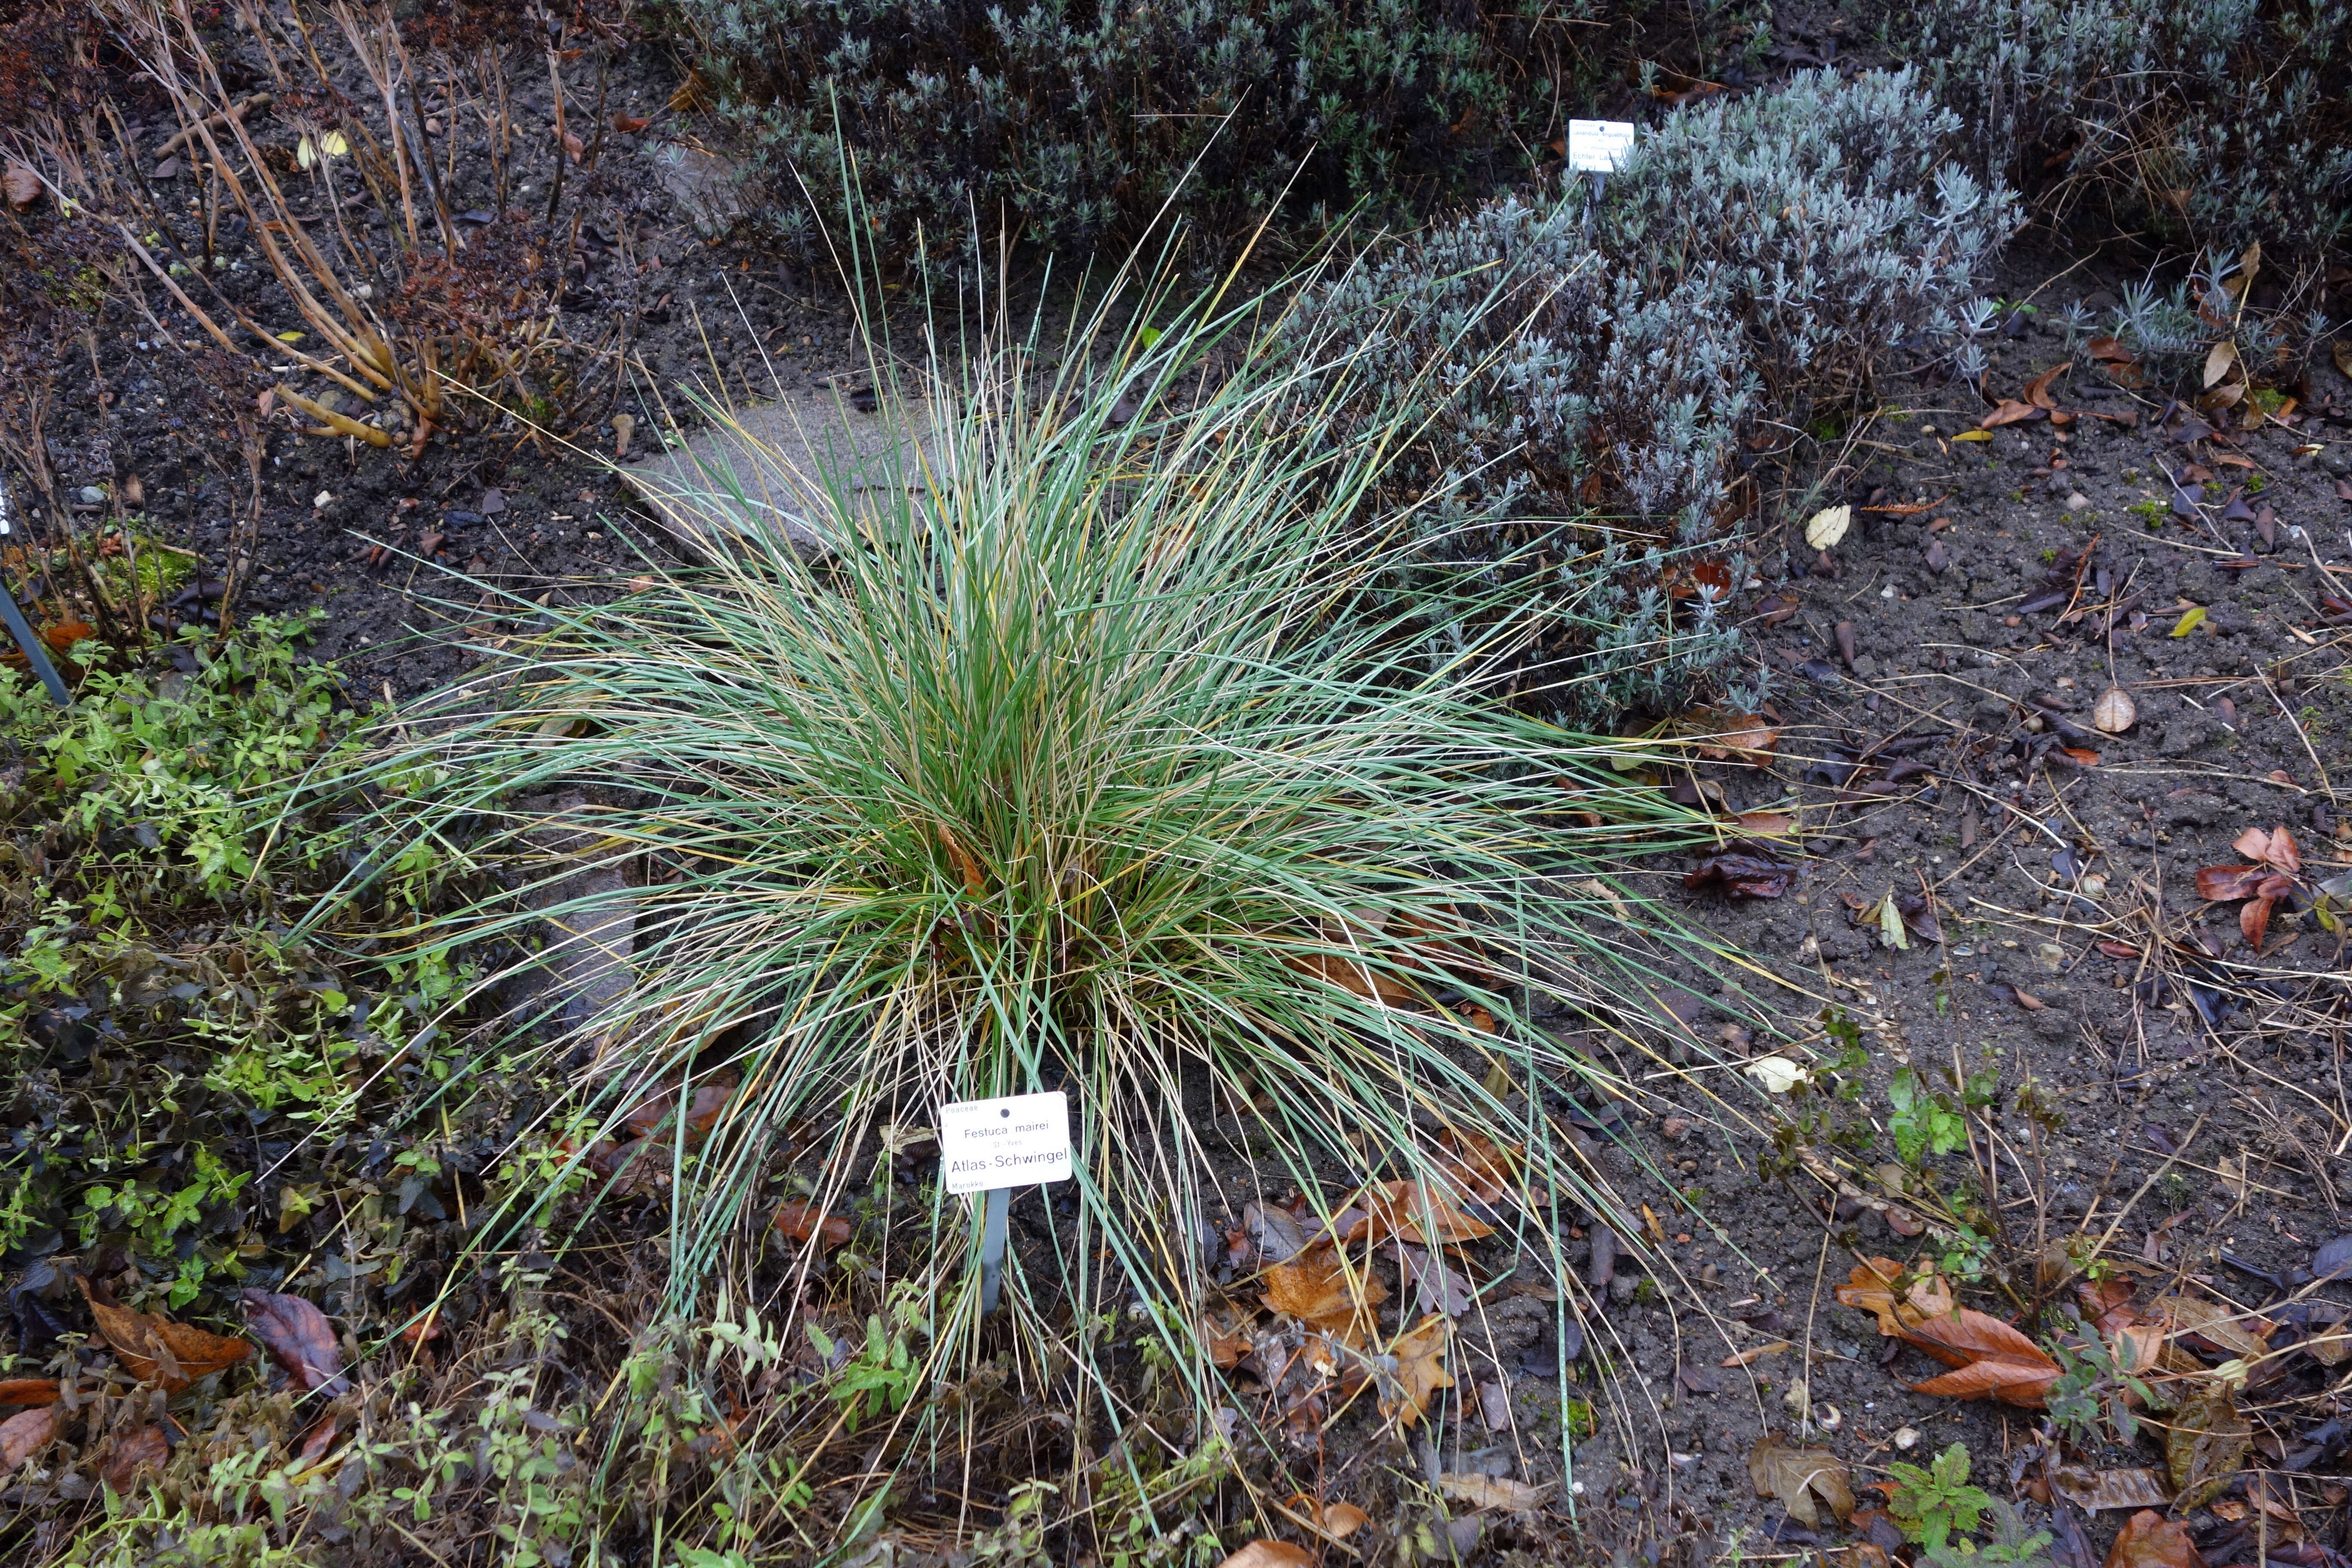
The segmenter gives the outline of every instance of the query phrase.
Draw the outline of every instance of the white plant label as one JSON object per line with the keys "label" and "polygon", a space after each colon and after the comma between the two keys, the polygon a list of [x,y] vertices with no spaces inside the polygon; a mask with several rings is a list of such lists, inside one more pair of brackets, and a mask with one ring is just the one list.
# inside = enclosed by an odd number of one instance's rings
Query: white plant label
{"label": "white plant label", "polygon": [[940,1131],[945,1187],[950,1194],[963,1194],[998,1188],[1067,1180],[1072,1174],[1071,1146],[1066,1095],[1054,1092],[952,1103],[942,1106]]}
{"label": "white plant label", "polygon": [[1633,147],[1637,127],[1632,122],[1572,120],[1569,123],[1567,141],[1569,169],[1577,172],[1614,173],[1622,160]]}

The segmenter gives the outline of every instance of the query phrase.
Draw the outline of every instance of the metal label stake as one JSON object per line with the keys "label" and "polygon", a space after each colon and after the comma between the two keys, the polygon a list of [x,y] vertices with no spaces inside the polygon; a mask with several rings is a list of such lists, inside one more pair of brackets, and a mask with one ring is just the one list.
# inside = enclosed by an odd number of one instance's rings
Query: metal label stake
{"label": "metal label stake", "polygon": [[1072,1168],[1066,1095],[1055,1092],[951,1103],[941,1108],[940,1136],[943,1184],[950,1194],[981,1194],[981,1305],[984,1316],[999,1306],[1008,1237],[1009,1203],[1013,1187],[1069,1179]]}
{"label": "metal label stake", "polygon": [[[71,706],[71,696],[16,599],[13,586],[0,581],[0,618],[5,618],[8,629],[57,706],[63,708]],[[0,479],[0,542],[15,537],[9,492],[4,477]]]}

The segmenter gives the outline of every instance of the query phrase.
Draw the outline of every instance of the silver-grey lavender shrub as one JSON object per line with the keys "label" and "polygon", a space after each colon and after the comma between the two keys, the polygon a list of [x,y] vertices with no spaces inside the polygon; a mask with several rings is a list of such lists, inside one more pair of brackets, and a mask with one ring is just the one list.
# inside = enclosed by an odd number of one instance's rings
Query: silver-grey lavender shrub
{"label": "silver-grey lavender shrub", "polygon": [[[1070,256],[1132,242],[1170,206],[1219,245],[1241,237],[1285,200],[1335,211],[1362,200],[1390,215],[1482,190],[1525,163],[1521,148],[1553,110],[1545,81],[1522,67],[1537,25],[1529,8],[1491,0],[1163,0],[1157,4],[1091,4],[1085,0],[677,0],[722,111],[739,130],[769,198],[757,210],[772,238],[814,249],[819,217],[838,246],[854,210],[858,237],[893,258],[922,252],[936,265],[992,248],[998,233]],[[855,164],[855,192],[845,195],[844,151]]]}
{"label": "silver-grey lavender shrub", "polygon": [[1374,251],[1302,302],[1294,337],[1310,352],[1370,355],[1391,395],[1419,400],[1426,419],[1421,442],[1396,471],[1417,511],[1429,571],[1399,589],[1428,597],[1433,658],[1471,647],[1477,616],[1458,606],[1538,596],[1542,636],[1511,653],[1513,686],[1567,721],[1591,727],[1713,696],[1751,703],[1756,692],[1715,692],[1740,645],[1725,602],[1747,574],[1740,531],[1751,498],[1737,487],[1741,441],[1759,422],[1858,395],[1898,343],[1919,358],[1968,354],[1975,282],[2015,222],[2016,200],[1948,161],[1958,120],[1927,101],[1912,72],[1840,79],[1823,71],[1747,100],[1677,110],[1642,146],[1589,220],[1582,189],[1538,205],[1507,198]]}
{"label": "silver-grey lavender shrub", "polygon": [[1850,399],[1867,389],[1873,371],[1899,344],[1923,358],[1965,342],[1968,306],[1991,257],[2017,226],[2020,207],[2012,192],[1979,180],[1958,161],[1962,121],[1935,103],[1916,70],[1908,68],[1842,79],[1831,69],[1801,73],[1775,90],[1691,107],[1672,115],[1618,173],[1603,211],[1607,248],[1619,258],[1648,258],[1665,278],[1711,273],[1746,331],[1750,363],[1779,412],[1801,416],[1813,401]]}
{"label": "silver-grey lavender shrub", "polygon": [[2116,224],[2193,250],[2235,252],[2259,239],[2273,260],[2315,261],[2352,238],[2352,4],[2331,0],[1924,0],[1889,28],[1889,43],[1911,58],[1934,61],[1941,96],[1969,121],[1979,169],[2017,178],[2054,218],[2084,204],[2105,206]]}

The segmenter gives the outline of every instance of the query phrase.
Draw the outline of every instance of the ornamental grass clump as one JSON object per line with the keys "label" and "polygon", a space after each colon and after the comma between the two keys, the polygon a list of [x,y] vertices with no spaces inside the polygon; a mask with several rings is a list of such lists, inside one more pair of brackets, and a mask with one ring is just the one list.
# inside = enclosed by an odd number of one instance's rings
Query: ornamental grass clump
{"label": "ornamental grass clump", "polygon": [[[497,984],[526,978],[541,923],[627,935],[626,985],[578,1029],[557,1032],[561,999],[540,1001],[541,1059],[572,1075],[570,1140],[548,1182],[510,1193],[509,1217],[553,1224],[545,1198],[633,1157],[671,1186],[668,1305],[690,1311],[722,1278],[742,1294],[779,1254],[812,1268],[843,1238],[811,1216],[856,1213],[871,1278],[914,1281],[922,1387],[969,1363],[981,1337],[971,1208],[940,1194],[928,1136],[946,1101],[1060,1089],[1070,1093],[1077,1174],[1020,1223],[1004,1292],[1015,1321],[1043,1337],[1153,1339],[1196,1378],[1210,1376],[1196,1317],[1244,1206],[1296,1186],[1313,1226],[1377,1183],[1392,1210],[1432,1216],[1470,1205],[1558,1270],[1567,1212],[1626,1213],[1560,1145],[1547,1108],[1611,1079],[1608,1064],[1552,1034],[1563,1011],[1625,1032],[1668,983],[1653,965],[1679,931],[1613,876],[1626,858],[1690,843],[1701,825],[1628,771],[1623,747],[1571,735],[1486,700],[1475,655],[1432,668],[1360,594],[1411,533],[1405,518],[1367,535],[1363,511],[1409,431],[1393,422],[1325,440],[1349,364],[1299,365],[1249,334],[1267,300],[1223,309],[1150,298],[1139,318],[1098,310],[1049,363],[1045,329],[981,345],[957,374],[934,367],[921,433],[877,472],[810,474],[812,552],[766,535],[698,571],[656,570],[614,603],[547,612],[544,631],[487,655],[482,673],[384,738],[385,843],[437,837],[509,873],[516,892],[421,934],[424,945],[515,952]],[[632,1115],[656,1101],[689,1110],[625,1152]],[[712,486],[713,525],[741,517],[746,498]],[[551,799],[575,853],[547,858]],[[1401,1333],[1365,1312],[1359,1351]]]}

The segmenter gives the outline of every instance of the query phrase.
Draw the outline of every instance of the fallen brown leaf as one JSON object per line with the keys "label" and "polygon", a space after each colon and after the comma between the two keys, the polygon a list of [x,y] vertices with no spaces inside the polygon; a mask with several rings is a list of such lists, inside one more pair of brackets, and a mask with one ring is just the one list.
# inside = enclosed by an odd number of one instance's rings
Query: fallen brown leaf
{"label": "fallen brown leaf", "polygon": [[1765,1357],[1791,1349],[1791,1342],[1786,1340],[1778,1340],[1728,1355],[1719,1364],[1724,1368],[1745,1367]]}
{"label": "fallen brown leaf", "polygon": [[1337,953],[1313,952],[1285,953],[1285,962],[1294,968],[1360,996],[1391,1005],[1411,1005],[1421,1000],[1414,991],[1391,976]]}
{"label": "fallen brown leaf", "polygon": [[1352,1200],[1353,1205],[1363,1211],[1365,1218],[1341,1239],[1348,1241],[1395,1239],[1418,1246],[1452,1246],[1494,1235],[1493,1227],[1457,1210],[1427,1183],[1395,1181],[1368,1186]]}
{"label": "fallen brown leaf", "polygon": [[1396,1398],[1382,1400],[1382,1412],[1403,1428],[1420,1422],[1432,1397],[1440,1390],[1453,1385],[1455,1380],[1444,1370],[1444,1358],[1451,1328],[1451,1320],[1433,1313],[1393,1342],[1387,1352],[1396,1361]]}
{"label": "fallen brown leaf", "polygon": [[2265,832],[2258,828],[2248,828],[2238,837],[2232,847],[2238,853],[2292,876],[2301,873],[2299,847],[2290,830],[2282,825]]}
{"label": "fallen brown leaf", "polygon": [[616,113],[611,118],[614,130],[625,134],[634,134],[644,131],[651,122],[648,118]]}
{"label": "fallen brown leaf", "polygon": [[1316,1562],[1316,1554],[1304,1547],[1292,1543],[1260,1538],[1247,1543],[1223,1560],[1217,1568],[1311,1568]]}
{"label": "fallen brown leaf", "polygon": [[53,1404],[25,1410],[0,1424],[0,1475],[12,1471],[55,1436],[58,1422],[57,1406]]}
{"label": "fallen brown leaf", "polygon": [[1981,417],[1979,428],[1986,431],[2014,423],[2047,417],[2048,411],[2026,402],[2003,398],[1995,407]]}
{"label": "fallen brown leaf", "polygon": [[2196,1550],[2185,1522],[2168,1521],[2154,1510],[2142,1510],[2127,1521],[2120,1531],[2106,1559],[2105,1568],[2204,1568],[2203,1560]]}
{"label": "fallen brown leaf", "polygon": [[250,1356],[253,1348],[243,1339],[215,1335],[153,1314],[135,1312],[120,1305],[104,1285],[80,1276],[78,1279],[102,1338],[135,1379],[155,1383],[172,1393]]}
{"label": "fallen brown leaf", "polygon": [[1373,1310],[1389,1296],[1385,1285],[1363,1268],[1349,1268],[1345,1259],[1327,1243],[1315,1246],[1291,1261],[1271,1267],[1262,1273],[1263,1303],[1268,1310],[1293,1318],[1311,1329],[1360,1346],[1370,1330]]}
{"label": "fallen brown leaf", "polygon": [[5,165],[5,174],[0,174],[0,189],[4,189],[9,205],[19,209],[28,207],[41,195],[44,186],[34,170],[23,163],[12,161]]}
{"label": "fallen brown leaf", "polygon": [[2099,1471],[2081,1465],[2059,1465],[2051,1473],[2053,1489],[2066,1501],[2091,1512],[2124,1509],[2161,1509],[2169,1505],[2173,1494],[2160,1472],[2142,1467]]}
{"label": "fallen brown leaf", "polygon": [[1238,1310],[1209,1309],[1202,1311],[1200,1321],[1200,1333],[1202,1349],[1220,1370],[1232,1370],[1253,1348],[1253,1342],[1247,1331],[1248,1325]]}
{"label": "fallen brown leaf", "polygon": [[104,1484],[119,1496],[127,1496],[139,1477],[145,1471],[161,1468],[168,1462],[170,1448],[162,1426],[149,1424],[133,1429],[117,1437],[100,1470]]}
{"label": "fallen brown leaf", "polygon": [[2243,1468],[2252,1445],[2251,1425],[2237,1410],[2227,1385],[2218,1384],[2209,1390],[2183,1401],[2174,1409],[2164,1435],[2168,1476],[2178,1489],[2172,1504],[2175,1512],[2184,1514],[2209,1502],[2226,1489]]}
{"label": "fallen brown leaf", "polygon": [[2063,362],[2036,376],[2027,383],[2021,393],[2022,400],[2029,405],[2047,410],[2055,410],[2057,405],[2049,390],[2055,379],[2071,366],[2071,362]]}
{"label": "fallen brown leaf", "polygon": [[1524,1156],[1520,1146],[1503,1144],[1475,1131],[1448,1129],[1440,1131],[1441,1152],[1437,1162],[1439,1173],[1463,1201],[1480,1204],[1495,1204],[1512,1190]]}
{"label": "fallen brown leaf", "polygon": [[59,1384],[55,1380],[25,1378],[21,1379],[0,1380],[0,1405],[39,1405],[56,1402],[60,1396]]}
{"label": "fallen brown leaf", "polygon": [[1855,1506],[1848,1473],[1843,1464],[1826,1449],[1790,1447],[1775,1435],[1768,1432],[1750,1451],[1748,1468],[1757,1496],[1778,1498],[1792,1518],[1811,1528],[1823,1524],[1823,1510],[1839,1521],[1848,1519]]}
{"label": "fallen brown leaf", "polygon": [[1874,1311],[1882,1335],[1901,1339],[1957,1370],[1912,1386],[1916,1392],[1958,1398],[1991,1397],[2027,1408],[2040,1408],[2060,1369],[2052,1358],[2022,1332],[1996,1318],[1954,1304],[1948,1289],[1931,1275],[1916,1281],[1898,1296],[1895,1289],[1903,1270],[1889,1259],[1878,1258],[1858,1265],[1836,1294],[1841,1303]]}
{"label": "fallen brown leaf", "polygon": [[1445,1472],[1439,1476],[1439,1489],[1444,1495],[1473,1509],[1493,1509],[1516,1513],[1533,1513],[1544,1504],[1554,1489],[1552,1484],[1535,1485],[1505,1478],[1492,1478],[1480,1473]]}
{"label": "fallen brown leaf", "polygon": [[1370,1518],[1362,1509],[1344,1501],[1322,1505],[1303,1492],[1293,1495],[1287,1506],[1293,1512],[1307,1519],[1331,1539],[1343,1540],[1368,1523]]}
{"label": "fallen brown leaf", "polygon": [[844,1217],[832,1215],[814,1205],[794,1199],[781,1204],[773,1220],[774,1228],[797,1240],[818,1239],[821,1251],[828,1251],[848,1241],[853,1234],[850,1223]]}
{"label": "fallen brown leaf", "polygon": [[321,1391],[331,1399],[347,1391],[350,1385],[341,1373],[344,1363],[341,1346],[325,1315],[313,1304],[300,1297],[247,1288],[240,1295],[249,1325],[268,1351],[304,1391]]}
{"label": "fallen brown leaf", "polygon": [[1714,889],[1730,896],[1759,899],[1778,899],[1787,891],[1795,876],[1797,868],[1764,856],[1730,852],[1707,857],[1684,877],[1685,889],[1695,891]]}

